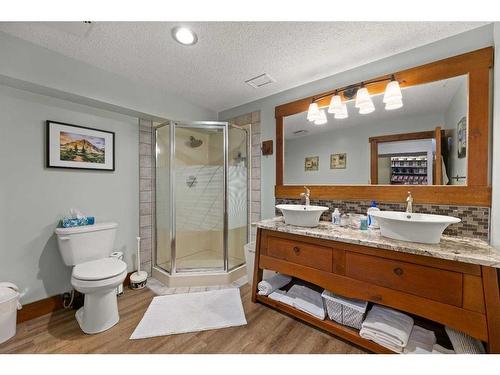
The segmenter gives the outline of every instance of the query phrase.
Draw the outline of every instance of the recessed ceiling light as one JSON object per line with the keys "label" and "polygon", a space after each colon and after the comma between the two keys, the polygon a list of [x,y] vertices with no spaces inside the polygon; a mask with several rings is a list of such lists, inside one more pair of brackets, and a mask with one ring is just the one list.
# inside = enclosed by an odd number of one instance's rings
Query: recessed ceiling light
{"label": "recessed ceiling light", "polygon": [[172,37],[179,43],[185,45],[194,45],[197,41],[197,35],[193,31],[186,27],[176,27],[172,29]]}

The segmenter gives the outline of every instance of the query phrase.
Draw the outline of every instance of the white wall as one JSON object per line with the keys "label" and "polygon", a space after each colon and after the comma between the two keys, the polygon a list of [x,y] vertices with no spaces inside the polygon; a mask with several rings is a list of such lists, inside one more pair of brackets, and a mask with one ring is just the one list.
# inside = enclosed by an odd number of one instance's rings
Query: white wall
{"label": "white wall", "polygon": [[[440,113],[393,119],[378,123],[360,125],[356,124],[350,124],[346,127],[323,133],[291,139],[285,141],[285,169],[284,180],[285,184],[368,184],[370,179],[370,154],[369,137],[382,135],[433,130],[438,126],[443,126],[444,118]],[[330,155],[334,153],[347,153],[347,160],[346,169],[330,169]],[[305,172],[304,167],[304,160],[305,156],[319,156],[319,171],[313,171]]]}
{"label": "white wall", "polygon": [[[96,217],[96,222],[114,221],[119,224],[115,246],[116,250],[125,251],[129,271],[133,269],[132,257],[135,251],[138,228],[138,131],[138,119],[116,114],[6,87],[0,85],[0,111],[2,115],[0,129],[0,281],[12,281],[21,288],[23,295],[22,302],[27,303],[70,290],[70,280],[71,268],[64,265],[58,249],[54,232],[59,220],[73,207]],[[71,123],[115,132],[116,168],[115,172],[53,169],[45,169],[45,120],[50,120]]]}
{"label": "white wall", "polygon": [[[482,27],[430,44],[368,64],[313,82],[246,104],[220,112],[218,118],[222,120],[232,118],[248,113],[261,110],[261,140],[275,139],[275,107],[281,104],[306,97],[350,84],[393,72],[420,65],[430,62],[493,45],[493,25],[487,25]],[[262,217],[265,218],[274,216],[275,155],[270,156],[263,156],[261,162],[262,184]]]}

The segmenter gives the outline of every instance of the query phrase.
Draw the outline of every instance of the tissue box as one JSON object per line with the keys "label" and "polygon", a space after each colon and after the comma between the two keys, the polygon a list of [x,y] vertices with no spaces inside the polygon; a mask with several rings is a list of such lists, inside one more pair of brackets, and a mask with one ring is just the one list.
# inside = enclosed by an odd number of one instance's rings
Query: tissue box
{"label": "tissue box", "polygon": [[71,227],[81,226],[88,225],[92,225],[96,222],[94,217],[73,218],[64,217],[62,221],[62,227],[66,228]]}

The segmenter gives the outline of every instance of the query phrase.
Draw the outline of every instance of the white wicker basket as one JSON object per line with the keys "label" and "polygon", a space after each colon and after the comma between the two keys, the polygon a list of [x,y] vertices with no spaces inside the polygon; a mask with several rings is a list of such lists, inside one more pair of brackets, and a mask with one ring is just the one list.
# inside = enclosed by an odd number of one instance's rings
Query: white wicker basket
{"label": "white wicker basket", "polygon": [[368,302],[339,296],[329,291],[325,290],[322,294],[327,310],[328,315],[330,319],[339,323],[345,325],[358,329],[361,329],[362,322],[368,306]]}

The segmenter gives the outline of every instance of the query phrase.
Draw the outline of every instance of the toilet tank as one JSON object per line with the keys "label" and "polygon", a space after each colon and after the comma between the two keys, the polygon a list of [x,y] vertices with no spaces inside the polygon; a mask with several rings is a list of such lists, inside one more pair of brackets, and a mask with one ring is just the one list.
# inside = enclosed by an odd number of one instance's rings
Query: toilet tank
{"label": "toilet tank", "polygon": [[67,228],[57,228],[55,231],[57,238],[59,249],[63,260],[66,265],[71,266],[85,262],[105,258],[113,252],[113,248],[117,225],[116,223],[95,223],[97,224]]}

